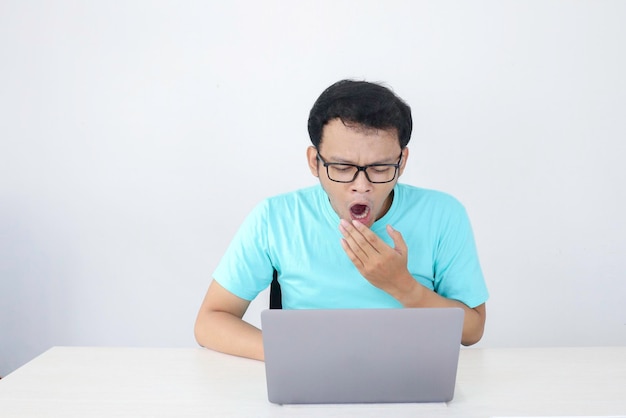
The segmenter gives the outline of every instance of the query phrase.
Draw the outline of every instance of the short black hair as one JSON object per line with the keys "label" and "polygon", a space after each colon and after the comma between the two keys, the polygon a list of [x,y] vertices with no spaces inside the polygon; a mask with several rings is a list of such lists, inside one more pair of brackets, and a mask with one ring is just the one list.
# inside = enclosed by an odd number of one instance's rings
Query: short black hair
{"label": "short black hair", "polygon": [[410,140],[412,129],[412,119],[410,107],[390,89],[382,85],[365,81],[341,80],[328,87],[319,97],[314,104],[310,112],[308,122],[308,132],[313,145],[318,148],[321,141],[324,126],[330,121],[337,118],[347,124],[356,124],[367,128],[382,129],[389,129],[396,128],[401,148],[405,148]]}

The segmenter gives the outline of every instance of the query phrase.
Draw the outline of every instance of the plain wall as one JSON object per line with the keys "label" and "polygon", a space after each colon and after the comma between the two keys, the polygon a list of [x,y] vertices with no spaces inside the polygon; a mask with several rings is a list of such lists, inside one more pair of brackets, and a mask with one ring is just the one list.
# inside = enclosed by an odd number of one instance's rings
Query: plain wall
{"label": "plain wall", "polygon": [[[472,221],[490,294],[486,333],[479,347],[626,345],[626,285],[623,260],[626,252],[626,167],[626,2],[616,1],[213,1],[1,1],[0,10],[0,375],[5,375],[53,345],[194,346],[193,322],[216,265],[243,218],[264,197],[314,184],[305,162],[308,110],[324,88],[343,77],[385,82],[412,106],[415,124],[404,182],[451,193],[464,202]],[[255,324],[268,299],[266,292],[253,303],[246,319]]]}

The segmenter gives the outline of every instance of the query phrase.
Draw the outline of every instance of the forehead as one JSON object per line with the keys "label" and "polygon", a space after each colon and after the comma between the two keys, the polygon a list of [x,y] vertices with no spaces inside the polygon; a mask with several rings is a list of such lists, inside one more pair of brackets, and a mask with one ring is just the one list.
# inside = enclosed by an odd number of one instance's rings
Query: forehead
{"label": "forehead", "polygon": [[332,156],[359,159],[366,157],[369,159],[378,159],[395,158],[401,150],[397,131],[395,128],[385,129],[378,129],[354,123],[344,122],[338,118],[332,120],[325,125],[322,134],[322,139],[319,147],[321,152],[328,154],[328,159]]}

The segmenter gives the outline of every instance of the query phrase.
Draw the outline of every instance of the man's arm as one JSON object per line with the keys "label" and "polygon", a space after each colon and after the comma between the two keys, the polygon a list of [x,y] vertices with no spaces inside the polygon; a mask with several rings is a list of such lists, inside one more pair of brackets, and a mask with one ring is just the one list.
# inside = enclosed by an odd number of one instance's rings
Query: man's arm
{"label": "man's arm", "polygon": [[237,297],[213,280],[210,285],[200,309],[195,323],[194,332],[197,342],[204,347],[230,354],[260,360],[264,360],[263,344],[261,330],[242,320],[243,316],[249,305],[250,301]]}
{"label": "man's arm", "polygon": [[461,302],[446,298],[423,286],[412,277],[407,268],[408,256],[408,250],[404,240],[399,232],[388,226],[387,231],[394,242],[395,248],[391,247],[385,243],[368,228],[359,222],[355,221],[351,223],[342,219],[340,226],[340,230],[343,236],[342,245],[343,249],[362,275],[373,285],[388,293],[396,299],[405,307],[461,307],[465,313],[462,340],[462,345],[472,345],[479,341],[483,334],[486,316],[486,308],[484,304],[471,308]]}
{"label": "man's arm", "polygon": [[462,302],[446,298],[423,286],[410,276],[410,287],[396,296],[392,295],[401,302],[404,307],[460,307],[465,311],[463,329],[461,343],[467,346],[477,343],[482,337],[484,330],[486,315],[486,306],[484,303],[474,308],[470,308]]}

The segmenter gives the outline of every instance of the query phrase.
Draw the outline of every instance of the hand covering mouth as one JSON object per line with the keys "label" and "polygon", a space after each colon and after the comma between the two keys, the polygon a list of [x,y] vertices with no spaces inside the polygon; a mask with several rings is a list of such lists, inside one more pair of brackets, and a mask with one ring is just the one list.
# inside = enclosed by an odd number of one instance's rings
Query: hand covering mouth
{"label": "hand covering mouth", "polygon": [[355,204],[350,207],[350,212],[353,218],[354,219],[358,220],[360,219],[364,219],[368,216],[370,212],[370,208],[368,205],[362,204]]}

